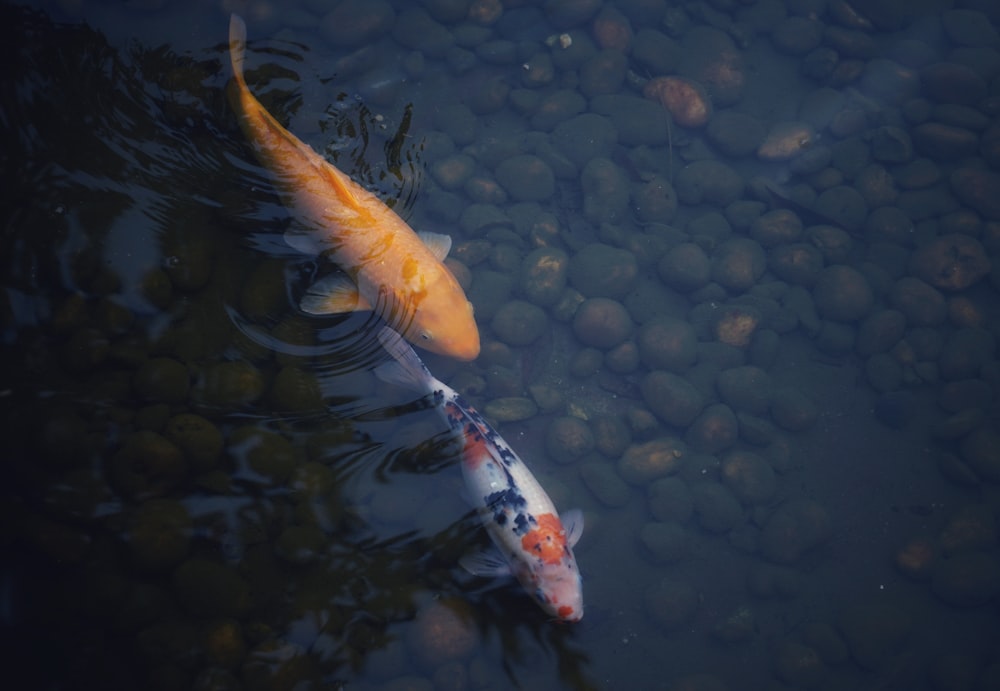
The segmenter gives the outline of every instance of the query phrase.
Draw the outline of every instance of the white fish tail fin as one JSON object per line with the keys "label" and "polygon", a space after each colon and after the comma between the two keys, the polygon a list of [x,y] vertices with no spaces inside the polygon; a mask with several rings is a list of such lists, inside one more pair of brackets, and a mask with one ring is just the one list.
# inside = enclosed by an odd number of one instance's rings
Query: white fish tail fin
{"label": "white fish tail fin", "polygon": [[375,375],[382,381],[423,393],[427,393],[433,389],[434,378],[411,346],[406,342],[402,336],[390,327],[384,327],[376,334],[382,345],[395,361],[382,364],[374,369]]}
{"label": "white fish tail fin", "polygon": [[247,31],[245,21],[234,12],[230,17],[229,40],[229,51],[234,77],[240,86],[245,86],[244,75],[243,77]]}

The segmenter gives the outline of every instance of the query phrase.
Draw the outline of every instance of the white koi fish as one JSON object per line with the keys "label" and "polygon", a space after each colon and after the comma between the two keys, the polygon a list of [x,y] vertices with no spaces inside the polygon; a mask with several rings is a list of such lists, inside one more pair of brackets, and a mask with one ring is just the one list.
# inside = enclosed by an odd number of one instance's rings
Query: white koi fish
{"label": "white koi fish", "polygon": [[561,520],[551,500],[526,465],[485,419],[454,390],[434,377],[409,345],[394,331],[386,326],[377,337],[395,360],[379,366],[374,372],[382,380],[433,396],[435,407],[453,430],[463,435],[462,470],[467,489],[484,527],[501,555],[480,554],[462,559],[460,563],[473,574],[481,576],[514,575],[544,610],[562,621],[575,622],[583,617],[582,581],[572,549],[582,534],[583,516],[579,510],[568,511]]}

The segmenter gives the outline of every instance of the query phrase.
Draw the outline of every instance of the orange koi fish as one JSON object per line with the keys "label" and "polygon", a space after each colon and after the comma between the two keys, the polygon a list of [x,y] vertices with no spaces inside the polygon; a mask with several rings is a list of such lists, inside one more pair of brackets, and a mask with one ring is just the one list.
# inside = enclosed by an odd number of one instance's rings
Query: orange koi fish
{"label": "orange koi fish", "polygon": [[282,201],[307,231],[286,234],[286,240],[297,249],[311,254],[326,251],[350,278],[322,279],[308,290],[301,303],[302,310],[314,314],[340,313],[357,310],[372,310],[410,341],[432,352],[468,361],[477,357],[481,346],[472,306],[451,271],[442,263],[452,243],[449,236],[427,233],[419,236],[389,207],[280,125],[250,92],[243,75],[246,41],[246,25],[238,15],[231,15],[229,48],[236,89],[232,93],[232,101],[244,132],[255,148],[256,156],[271,175]]}
{"label": "orange koi fish", "polygon": [[488,422],[453,389],[433,377],[412,348],[391,329],[383,328],[377,337],[395,360],[376,367],[375,373],[382,380],[427,394],[452,429],[463,437],[462,469],[467,491],[477,508],[478,515],[499,553],[474,555],[460,560],[461,565],[475,575],[486,576],[513,575],[545,611],[563,621],[576,622],[583,617],[582,581],[573,550],[583,531],[583,514],[578,510],[567,511],[561,519],[548,495],[526,465]]}

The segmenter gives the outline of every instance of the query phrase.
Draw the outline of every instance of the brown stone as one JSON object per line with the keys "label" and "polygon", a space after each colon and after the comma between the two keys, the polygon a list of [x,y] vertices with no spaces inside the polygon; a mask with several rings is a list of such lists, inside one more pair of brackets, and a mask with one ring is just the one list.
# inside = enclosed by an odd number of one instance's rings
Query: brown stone
{"label": "brown stone", "polygon": [[984,79],[970,67],[956,63],[940,62],[925,67],[921,72],[921,78],[925,93],[931,100],[948,103],[955,103],[975,106],[987,94],[987,85]]}
{"label": "brown stone", "polygon": [[704,126],[708,121],[712,112],[711,103],[705,90],[700,84],[691,80],[675,76],[656,77],[647,83],[643,90],[643,95],[651,100],[658,101],[670,112],[676,123],[684,127],[696,128]]}
{"label": "brown stone", "polygon": [[990,273],[991,264],[981,243],[973,237],[959,234],[950,234],[941,236],[917,249],[913,254],[910,261],[910,272],[917,277],[942,290],[955,291],[962,290],[974,284]]}
{"label": "brown stone", "polygon": [[988,170],[967,168],[963,168],[951,173],[950,180],[952,189],[962,202],[970,206],[986,218],[992,220],[1000,220],[1000,174]]}

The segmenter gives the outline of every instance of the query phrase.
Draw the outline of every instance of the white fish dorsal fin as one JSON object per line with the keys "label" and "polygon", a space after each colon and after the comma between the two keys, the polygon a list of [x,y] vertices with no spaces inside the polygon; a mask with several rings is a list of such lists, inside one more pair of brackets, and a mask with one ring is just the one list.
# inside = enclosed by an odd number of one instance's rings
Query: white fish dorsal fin
{"label": "white fish dorsal fin", "polygon": [[484,577],[503,577],[512,575],[510,566],[496,548],[465,555],[459,559],[460,566],[473,575]]}
{"label": "white fish dorsal fin", "polygon": [[423,393],[429,393],[433,386],[433,377],[422,361],[413,349],[398,332],[389,327],[383,327],[377,334],[378,339],[387,352],[393,357],[394,362],[387,362],[375,368],[374,373],[382,381],[400,386]]}
{"label": "white fish dorsal fin", "polygon": [[450,236],[442,234],[422,231],[418,235],[422,241],[428,248],[435,258],[442,262],[447,256],[452,246],[452,240]]}
{"label": "white fish dorsal fin", "polygon": [[312,285],[303,296],[300,302],[300,309],[307,313],[316,315],[337,314],[361,310],[370,310],[371,306],[360,295],[356,286],[348,279],[341,276],[332,275],[323,278]]}
{"label": "white fish dorsal fin", "polygon": [[566,533],[566,537],[567,543],[571,548],[576,545],[582,535],[584,527],[584,517],[583,512],[579,509],[572,509],[563,513],[560,518]]}

